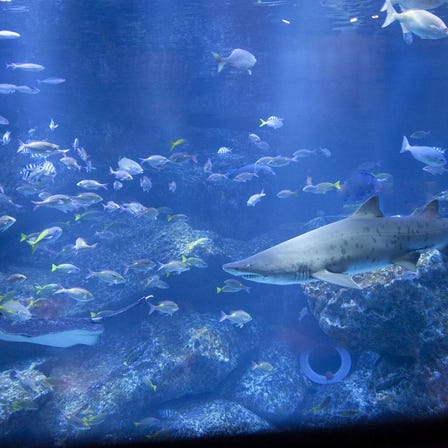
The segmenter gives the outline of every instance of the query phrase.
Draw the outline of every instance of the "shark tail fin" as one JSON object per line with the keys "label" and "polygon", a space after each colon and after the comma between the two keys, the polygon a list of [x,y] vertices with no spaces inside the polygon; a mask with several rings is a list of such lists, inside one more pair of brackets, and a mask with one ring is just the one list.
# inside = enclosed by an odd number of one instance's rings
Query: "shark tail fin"
{"label": "shark tail fin", "polygon": [[384,28],[388,26],[396,20],[397,20],[398,16],[398,15],[392,4],[390,0],[386,0],[383,9],[385,5],[385,9],[387,13],[387,14],[386,18],[382,26],[382,28]]}
{"label": "shark tail fin", "polygon": [[400,152],[401,153],[405,152],[410,150],[411,147],[408,140],[404,135],[403,137],[402,146]]}

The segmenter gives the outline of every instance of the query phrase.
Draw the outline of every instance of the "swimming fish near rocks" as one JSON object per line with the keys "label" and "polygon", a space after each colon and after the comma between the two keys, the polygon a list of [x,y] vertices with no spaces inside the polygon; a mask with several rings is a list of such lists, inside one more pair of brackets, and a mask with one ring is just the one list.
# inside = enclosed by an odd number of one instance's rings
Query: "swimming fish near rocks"
{"label": "swimming fish near rocks", "polygon": [[256,282],[281,285],[305,283],[320,280],[344,287],[362,289],[349,275],[370,271],[395,264],[414,272],[421,252],[431,249],[444,249],[448,247],[448,219],[440,217],[438,200],[430,201],[420,214],[385,217],[380,209],[378,196],[373,196],[361,205],[353,215],[298,236],[244,259],[223,265],[224,272]]}
{"label": "swimming fish near rocks", "polygon": [[232,311],[228,314],[227,314],[223,311],[221,311],[221,316],[219,320],[219,322],[224,322],[222,321],[228,320],[233,324],[239,328],[242,328],[244,325],[252,320],[252,318],[250,314],[242,310],[238,310],[236,311]]}

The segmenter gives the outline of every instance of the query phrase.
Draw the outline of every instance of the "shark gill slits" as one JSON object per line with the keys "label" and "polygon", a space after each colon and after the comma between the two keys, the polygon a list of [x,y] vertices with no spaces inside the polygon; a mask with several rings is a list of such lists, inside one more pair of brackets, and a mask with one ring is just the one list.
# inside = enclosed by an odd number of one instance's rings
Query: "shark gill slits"
{"label": "shark gill slits", "polygon": [[299,266],[296,272],[295,273],[296,281],[303,281],[309,279],[311,276],[310,270],[305,266]]}

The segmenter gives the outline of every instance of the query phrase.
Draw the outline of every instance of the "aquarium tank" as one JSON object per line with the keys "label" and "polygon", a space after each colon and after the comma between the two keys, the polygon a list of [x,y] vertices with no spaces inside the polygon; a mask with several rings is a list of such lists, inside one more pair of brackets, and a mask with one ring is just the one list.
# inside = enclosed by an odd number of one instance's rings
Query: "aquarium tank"
{"label": "aquarium tank", "polygon": [[444,416],[448,405],[448,229],[448,60],[448,5],[446,0],[0,0],[0,445],[5,446],[54,446],[178,441],[333,429]]}

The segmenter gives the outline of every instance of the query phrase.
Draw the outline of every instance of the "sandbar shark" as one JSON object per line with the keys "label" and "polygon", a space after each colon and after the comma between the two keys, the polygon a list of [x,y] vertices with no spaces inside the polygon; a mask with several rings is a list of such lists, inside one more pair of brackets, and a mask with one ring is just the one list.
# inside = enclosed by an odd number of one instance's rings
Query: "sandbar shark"
{"label": "sandbar shark", "polygon": [[440,215],[438,200],[431,200],[420,213],[414,213],[408,216],[395,216],[385,217],[380,209],[378,196],[372,196],[359,207],[351,216],[308,232],[274,246],[242,260],[224,264],[223,269],[230,274],[256,282],[283,285],[303,283],[320,280],[348,288],[361,288],[352,278],[350,274],[363,273],[395,264],[414,272],[421,252],[431,249],[445,249],[448,245],[448,220]]}

